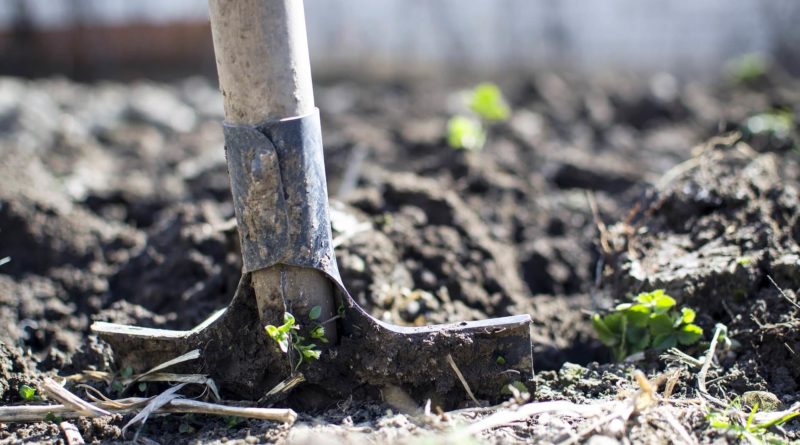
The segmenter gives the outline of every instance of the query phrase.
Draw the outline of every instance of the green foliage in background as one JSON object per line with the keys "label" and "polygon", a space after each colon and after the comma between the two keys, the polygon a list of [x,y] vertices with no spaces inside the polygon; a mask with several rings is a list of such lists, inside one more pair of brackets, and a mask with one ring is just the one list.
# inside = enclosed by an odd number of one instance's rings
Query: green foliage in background
{"label": "green foliage in background", "polygon": [[767,134],[776,136],[782,138],[788,137],[795,128],[795,115],[790,109],[775,109],[764,113],[757,114],[749,118],[745,121],[744,128],[745,132],[753,135],[760,134]]}
{"label": "green foliage in background", "polygon": [[620,304],[612,311],[606,315],[594,314],[592,318],[593,326],[601,342],[611,348],[617,360],[621,361],[632,354],[648,349],[665,350],[678,345],[690,345],[696,343],[703,335],[702,328],[693,323],[696,316],[695,311],[689,308],[677,309],[675,300],[664,292],[663,288],[652,292],[642,293],[635,297],[634,302]]}
{"label": "green foliage in background", "polygon": [[489,122],[495,122],[507,120],[510,114],[510,110],[498,86],[492,83],[481,83],[473,89],[468,99],[469,109],[483,120]]}
{"label": "green foliage in background", "polygon": [[451,118],[448,122],[448,143],[452,148],[463,149],[478,150],[482,148],[486,139],[486,135],[481,122],[476,119],[459,115]]}
{"label": "green foliage in background", "polygon": [[729,76],[734,83],[739,84],[751,84],[759,81],[766,77],[769,65],[768,61],[764,55],[757,53],[751,53],[742,55],[731,60],[727,64],[727,69]]}
{"label": "green foliage in background", "polygon": [[471,114],[454,116],[448,121],[447,130],[447,141],[452,148],[461,149],[478,150],[482,148],[486,142],[487,128],[490,124],[507,120],[510,115],[510,109],[498,86],[492,83],[481,83],[466,94],[466,104]]}

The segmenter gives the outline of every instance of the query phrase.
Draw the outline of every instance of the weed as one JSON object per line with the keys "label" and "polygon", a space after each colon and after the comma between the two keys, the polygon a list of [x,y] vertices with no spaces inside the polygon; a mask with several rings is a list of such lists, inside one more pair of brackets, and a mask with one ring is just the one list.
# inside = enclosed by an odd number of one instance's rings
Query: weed
{"label": "weed", "polygon": [[724,431],[734,435],[740,440],[745,439],[750,443],[763,444],[779,444],[786,443],[783,439],[768,431],[770,427],[779,426],[800,415],[800,413],[794,412],[789,412],[766,421],[762,422],[756,422],[756,415],[759,411],[759,407],[758,403],[754,404],[745,420],[742,415],[736,415],[741,412],[741,402],[738,397],[732,401],[730,406],[724,411],[711,411],[707,413],[706,418],[712,428]]}
{"label": "weed", "polygon": [[746,120],[744,124],[744,128],[745,132],[752,135],[761,134],[773,135],[779,138],[787,138],[795,128],[795,114],[789,109],[776,108],[770,111],[754,115]]}
{"label": "weed", "polygon": [[[304,360],[319,360],[321,352],[314,343],[307,343],[307,339],[299,334],[300,326],[296,321],[295,317],[290,313],[286,312],[284,315],[284,324],[280,326],[267,325],[265,329],[268,336],[276,342],[283,353],[289,353],[290,348],[298,353],[299,359],[293,370],[296,371]],[[310,332],[310,337],[323,343],[327,343],[324,327],[318,323]],[[313,320],[317,319],[321,314],[321,307],[315,306],[309,311],[309,318]]]}
{"label": "weed", "polygon": [[63,421],[63,417],[61,416],[56,415],[52,412],[48,412],[44,420],[48,422],[55,423],[59,423]]}
{"label": "weed", "polygon": [[36,393],[36,388],[24,384],[19,387],[18,392],[19,395],[22,400],[28,402],[34,401],[39,399]]}
{"label": "weed", "polygon": [[244,422],[245,419],[241,417],[237,416],[225,416],[224,419],[226,423],[227,428],[229,429],[233,429],[237,427]]}
{"label": "weed", "polygon": [[470,110],[476,114],[483,120],[490,122],[504,121],[509,118],[510,110],[504,99],[501,91],[498,86],[492,83],[482,83],[474,88],[469,97],[468,102]]}
{"label": "weed", "polygon": [[510,114],[510,110],[500,90],[494,83],[482,83],[467,93],[465,101],[470,114],[453,116],[448,122],[447,129],[447,136],[448,144],[453,148],[461,149],[478,150],[484,146],[487,138],[487,128],[489,124],[506,120]]}
{"label": "weed", "polygon": [[453,148],[474,150],[478,150],[482,148],[486,139],[486,135],[481,122],[475,118],[458,115],[451,118],[448,122],[448,144]]}
{"label": "weed", "polygon": [[702,337],[703,329],[693,323],[696,317],[695,311],[685,307],[677,311],[675,300],[662,289],[637,295],[632,303],[618,304],[613,311],[605,315],[596,314],[592,315],[592,322],[601,342],[610,347],[619,362],[632,354],[651,348],[658,350],[665,350],[679,345],[690,345],[695,343]]}
{"label": "weed", "polygon": [[767,60],[763,55],[756,53],[750,53],[735,58],[728,62],[726,67],[730,77],[733,82],[741,85],[752,84],[761,80],[766,76],[769,64]]}

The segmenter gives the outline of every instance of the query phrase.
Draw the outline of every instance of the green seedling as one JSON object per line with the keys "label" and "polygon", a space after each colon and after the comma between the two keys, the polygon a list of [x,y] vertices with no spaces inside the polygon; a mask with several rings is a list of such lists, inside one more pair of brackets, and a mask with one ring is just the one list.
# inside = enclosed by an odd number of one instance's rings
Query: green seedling
{"label": "green seedling", "polygon": [[227,428],[229,429],[233,429],[235,428],[244,422],[244,418],[237,416],[225,416],[224,419],[226,423]]}
{"label": "green seedling", "polygon": [[726,67],[729,75],[732,81],[737,84],[751,84],[759,81],[766,77],[769,64],[765,56],[757,53],[751,53],[740,56],[729,61]]}
{"label": "green seedling", "polygon": [[63,421],[63,417],[61,416],[56,415],[52,412],[48,412],[45,417],[44,420],[48,422],[55,423],[59,423]]}
{"label": "green seedling", "polygon": [[778,444],[787,443],[783,439],[776,435],[769,432],[770,427],[782,425],[796,417],[800,414],[796,412],[789,412],[783,415],[780,415],[764,422],[756,422],[756,415],[760,409],[758,403],[755,403],[744,421],[741,414],[741,401],[737,397],[725,411],[710,411],[706,416],[706,418],[712,428],[724,431],[734,435],[740,440],[744,439],[750,443],[761,444]]}
{"label": "green seedling", "polygon": [[480,83],[469,95],[468,102],[470,110],[480,117],[483,120],[489,122],[495,122],[507,120],[510,113],[510,109],[503,97],[502,93],[498,86],[492,83]]}
{"label": "green seedling", "polygon": [[474,118],[458,115],[451,118],[448,122],[448,143],[452,148],[461,149],[478,150],[482,148],[486,140],[486,134],[480,121]]}
{"label": "green seedling", "polygon": [[22,400],[28,402],[34,401],[39,399],[36,393],[36,389],[31,386],[22,384],[17,391],[19,395]]}
{"label": "green seedling", "polygon": [[490,83],[482,83],[466,94],[466,105],[470,113],[466,115],[455,115],[448,121],[447,130],[447,136],[448,144],[453,148],[461,149],[478,150],[484,146],[487,138],[487,129],[490,124],[507,120],[510,114],[510,109],[497,85]]}
{"label": "green seedling", "polygon": [[[284,324],[280,326],[267,325],[265,329],[268,336],[276,342],[282,352],[289,353],[290,348],[298,353],[299,359],[293,371],[297,371],[304,360],[318,360],[321,354],[320,350],[316,349],[316,344],[312,343],[306,343],[307,339],[299,334],[300,326],[292,314],[286,312],[284,315]],[[311,338],[317,339],[324,343],[328,343],[324,335],[325,333],[323,325],[317,325],[312,329],[310,334]],[[322,309],[316,306],[309,313],[309,318],[314,319],[319,318]]]}
{"label": "green seedling", "polygon": [[703,335],[702,328],[693,323],[696,317],[695,311],[684,307],[677,311],[675,300],[661,289],[637,295],[632,303],[625,303],[617,305],[614,310],[605,315],[595,314],[592,317],[593,326],[601,342],[611,348],[617,361],[621,361],[632,354],[648,349],[665,350],[680,345],[690,345],[696,343]]}
{"label": "green seedling", "polygon": [[752,135],[762,134],[773,135],[780,138],[784,138],[789,136],[795,128],[795,115],[791,110],[779,108],[752,116],[745,121],[744,126],[745,132]]}

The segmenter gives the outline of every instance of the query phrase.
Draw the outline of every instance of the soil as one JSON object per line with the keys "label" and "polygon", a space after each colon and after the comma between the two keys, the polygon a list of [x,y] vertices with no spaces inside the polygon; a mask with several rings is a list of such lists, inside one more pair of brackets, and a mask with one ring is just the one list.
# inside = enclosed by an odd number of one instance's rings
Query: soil
{"label": "soil", "polygon": [[[650,350],[636,363],[613,364],[608,350],[594,338],[589,315],[639,292],[661,287],[697,312],[706,340],[687,352],[702,355],[716,323],[726,323],[732,343],[708,374],[710,393],[726,400],[753,390],[772,392],[785,406],[798,402],[800,334],[796,293],[800,287],[800,232],[796,134],[751,133],[746,120],[757,113],[800,104],[799,81],[774,73],[756,83],[705,85],[661,75],[649,79],[618,75],[590,79],[545,73],[500,82],[514,112],[508,121],[492,126],[483,151],[453,150],[446,145],[446,120],[459,110],[459,85],[418,82],[376,84],[341,81],[318,85],[336,252],[344,283],[359,303],[378,319],[411,326],[530,313],[537,383],[532,400],[568,400],[583,403],[612,400],[637,387],[630,374],[635,367],[655,379],[669,367]],[[91,369],[118,371],[108,347],[88,332],[90,323],[97,320],[171,329],[190,329],[230,301],[240,277],[241,262],[223,150],[221,98],[210,80],[194,78],[176,83],[78,84],[63,79],[33,80],[1,78],[0,87],[0,258],[11,258],[0,271],[0,405],[21,404],[18,386]],[[267,422],[178,415],[151,418],[138,435],[161,443],[236,443],[338,441],[344,443],[455,441],[451,427],[475,420],[492,410],[420,418],[392,396],[379,400],[342,399],[322,409],[301,412],[300,422],[291,428]],[[490,443],[562,441],[571,424],[579,430],[593,422],[558,423],[539,416],[512,427],[486,432],[479,439]],[[669,428],[641,417],[618,430],[600,428],[581,439],[594,443],[673,441]],[[64,441],[57,424],[0,424],[0,443]],[[87,441],[116,442],[132,438],[120,430],[131,416],[74,421]],[[736,442],[736,437],[710,427],[702,414],[694,410],[680,419],[700,442]],[[674,390],[677,398],[695,399],[696,371],[684,371]],[[791,422],[784,438],[797,438]]]}

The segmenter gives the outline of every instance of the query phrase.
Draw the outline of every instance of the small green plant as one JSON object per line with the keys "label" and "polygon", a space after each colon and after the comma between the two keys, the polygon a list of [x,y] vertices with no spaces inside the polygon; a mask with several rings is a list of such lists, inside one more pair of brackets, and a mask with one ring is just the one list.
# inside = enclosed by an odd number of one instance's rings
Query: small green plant
{"label": "small green plant", "polygon": [[762,134],[773,135],[780,138],[784,138],[789,136],[795,128],[795,116],[791,109],[776,108],[770,111],[754,115],[746,120],[744,124],[744,129],[746,133],[753,135]]}
{"label": "small green plant", "polygon": [[47,422],[55,423],[59,423],[63,421],[63,417],[61,416],[56,415],[52,412],[48,412],[46,415],[44,420]]}
{"label": "small green plant", "polygon": [[492,83],[480,83],[470,94],[468,103],[470,110],[476,114],[483,120],[490,122],[504,121],[509,118],[510,110],[498,86]]}
{"label": "small green plant", "polygon": [[23,384],[19,387],[18,392],[19,395],[22,400],[28,402],[34,401],[39,399],[36,393],[36,389],[31,386]]}
{"label": "small green plant", "polygon": [[735,58],[729,61],[726,66],[729,76],[734,83],[739,84],[751,84],[761,80],[766,76],[769,64],[765,56],[757,53],[749,53]]}
{"label": "small green plant", "polygon": [[593,326],[601,342],[612,348],[615,357],[619,362],[632,354],[651,348],[661,350],[672,348],[679,344],[688,345],[696,343],[703,335],[702,328],[693,323],[696,316],[695,311],[686,307],[677,310],[675,300],[664,292],[663,288],[655,291],[640,294],[636,296],[633,303],[625,303],[617,305],[614,310],[605,315],[595,314],[592,317]]}
{"label": "small green plant", "polygon": [[451,118],[448,122],[448,143],[452,148],[463,149],[477,150],[483,147],[486,139],[486,134],[480,121],[472,117],[458,115]]}
{"label": "small green plant", "polygon": [[[319,360],[321,352],[315,343],[307,343],[307,339],[299,334],[300,326],[296,321],[295,317],[290,313],[286,312],[284,315],[284,322],[282,326],[267,325],[265,329],[268,336],[274,340],[282,352],[289,353],[290,348],[297,352],[299,359],[294,369],[296,371],[304,360]],[[323,343],[329,342],[325,336],[325,332],[323,324],[318,324],[310,330],[310,337]],[[321,314],[321,307],[315,306],[309,311],[309,319],[314,320],[319,318]]]}
{"label": "small green plant", "polygon": [[487,129],[490,124],[506,120],[510,114],[510,109],[497,85],[490,83],[482,83],[466,94],[466,104],[470,114],[453,116],[448,122],[447,129],[447,136],[448,144],[453,148],[461,149],[478,150],[482,148],[486,141],[487,135]]}
{"label": "small green plant", "polygon": [[759,411],[759,407],[758,403],[754,404],[745,420],[744,418],[740,399],[737,398],[732,401],[730,406],[724,411],[711,411],[707,413],[706,418],[712,428],[724,431],[735,435],[738,440],[746,439],[749,443],[762,444],[778,444],[787,443],[783,439],[769,432],[770,427],[779,426],[800,415],[800,413],[794,412],[787,412],[784,414],[776,416],[764,422],[756,422],[756,415]]}

